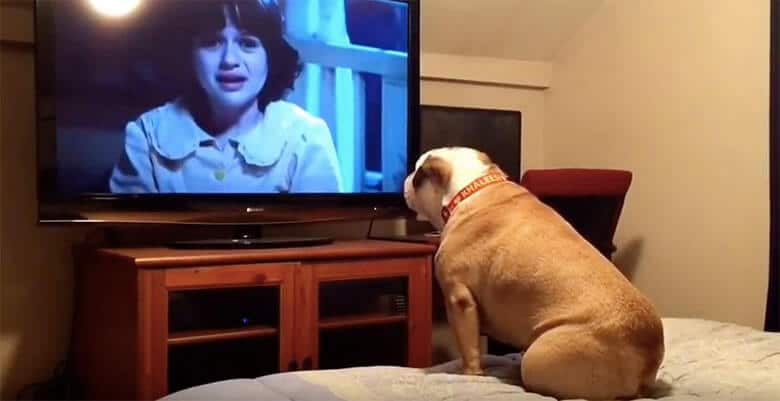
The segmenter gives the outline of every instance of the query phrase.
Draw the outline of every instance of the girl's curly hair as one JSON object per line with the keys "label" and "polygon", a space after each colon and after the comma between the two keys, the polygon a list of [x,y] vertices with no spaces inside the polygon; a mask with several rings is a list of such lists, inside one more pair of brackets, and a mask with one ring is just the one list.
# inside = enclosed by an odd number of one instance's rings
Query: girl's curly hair
{"label": "girl's curly hair", "polygon": [[[201,0],[186,3],[178,17],[180,20],[172,23],[185,29],[177,30],[178,43],[192,43],[193,39],[200,35],[221,30],[225,23],[225,13],[240,28],[260,38],[267,54],[268,74],[265,84],[258,95],[258,106],[262,112],[269,103],[283,98],[289,90],[293,89],[294,83],[301,71],[301,62],[297,50],[290,45],[284,37],[284,25],[281,9],[274,0]],[[197,85],[193,85],[197,92],[189,94],[199,97],[203,97]]]}

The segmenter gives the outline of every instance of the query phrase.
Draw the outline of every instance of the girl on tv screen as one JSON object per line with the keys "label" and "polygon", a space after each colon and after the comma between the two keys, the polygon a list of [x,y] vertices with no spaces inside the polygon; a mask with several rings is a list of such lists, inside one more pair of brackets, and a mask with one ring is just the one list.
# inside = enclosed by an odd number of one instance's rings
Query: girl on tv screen
{"label": "girl on tv screen", "polygon": [[299,192],[333,193],[342,192],[339,163],[329,127],[324,121],[282,98],[291,88],[301,68],[298,52],[283,38],[283,19],[279,8],[273,0],[186,1],[175,21],[171,21],[170,35],[178,45],[171,49],[170,57],[180,57],[180,72],[191,81],[190,89],[176,98],[145,112],[126,125],[123,151],[111,173],[109,187],[112,193],[146,193],[153,192],[176,193],[276,193]]}

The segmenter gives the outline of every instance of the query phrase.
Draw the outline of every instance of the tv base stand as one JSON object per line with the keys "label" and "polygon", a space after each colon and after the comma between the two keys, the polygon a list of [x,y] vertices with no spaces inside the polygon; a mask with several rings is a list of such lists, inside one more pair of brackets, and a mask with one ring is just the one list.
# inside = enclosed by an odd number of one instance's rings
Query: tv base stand
{"label": "tv base stand", "polygon": [[231,233],[226,236],[196,239],[182,240],[172,240],[167,244],[170,248],[177,249],[199,249],[203,250],[214,249],[255,249],[288,248],[306,247],[330,244],[334,242],[333,238],[318,236],[287,236],[265,235],[263,228],[259,226],[238,227]]}
{"label": "tv base stand", "polygon": [[180,241],[176,241],[169,243],[170,247],[176,249],[252,249],[275,248],[302,247],[309,246],[326,245],[333,242],[333,238],[323,237],[268,237],[254,238],[246,236],[240,238],[224,239],[213,239]]}

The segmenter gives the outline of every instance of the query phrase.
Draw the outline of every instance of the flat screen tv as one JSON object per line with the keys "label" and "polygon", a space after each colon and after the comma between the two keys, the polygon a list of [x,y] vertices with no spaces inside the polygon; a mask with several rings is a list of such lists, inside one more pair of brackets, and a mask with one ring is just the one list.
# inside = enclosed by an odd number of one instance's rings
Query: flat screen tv
{"label": "flat screen tv", "polygon": [[36,0],[36,65],[39,223],[93,222],[100,223],[266,224],[337,219],[403,209],[402,183],[417,155],[419,88],[419,6],[416,0]]}

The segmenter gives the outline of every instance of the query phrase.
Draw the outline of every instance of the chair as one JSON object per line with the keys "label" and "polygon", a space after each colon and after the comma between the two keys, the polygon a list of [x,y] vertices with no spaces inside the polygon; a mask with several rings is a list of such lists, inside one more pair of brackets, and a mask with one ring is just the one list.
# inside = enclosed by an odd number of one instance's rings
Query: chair
{"label": "chair", "polygon": [[624,170],[568,168],[564,169],[548,169],[526,170],[519,183],[559,213],[565,219],[587,240],[610,260],[616,249],[613,240],[626,195],[632,180],[632,173]]}

